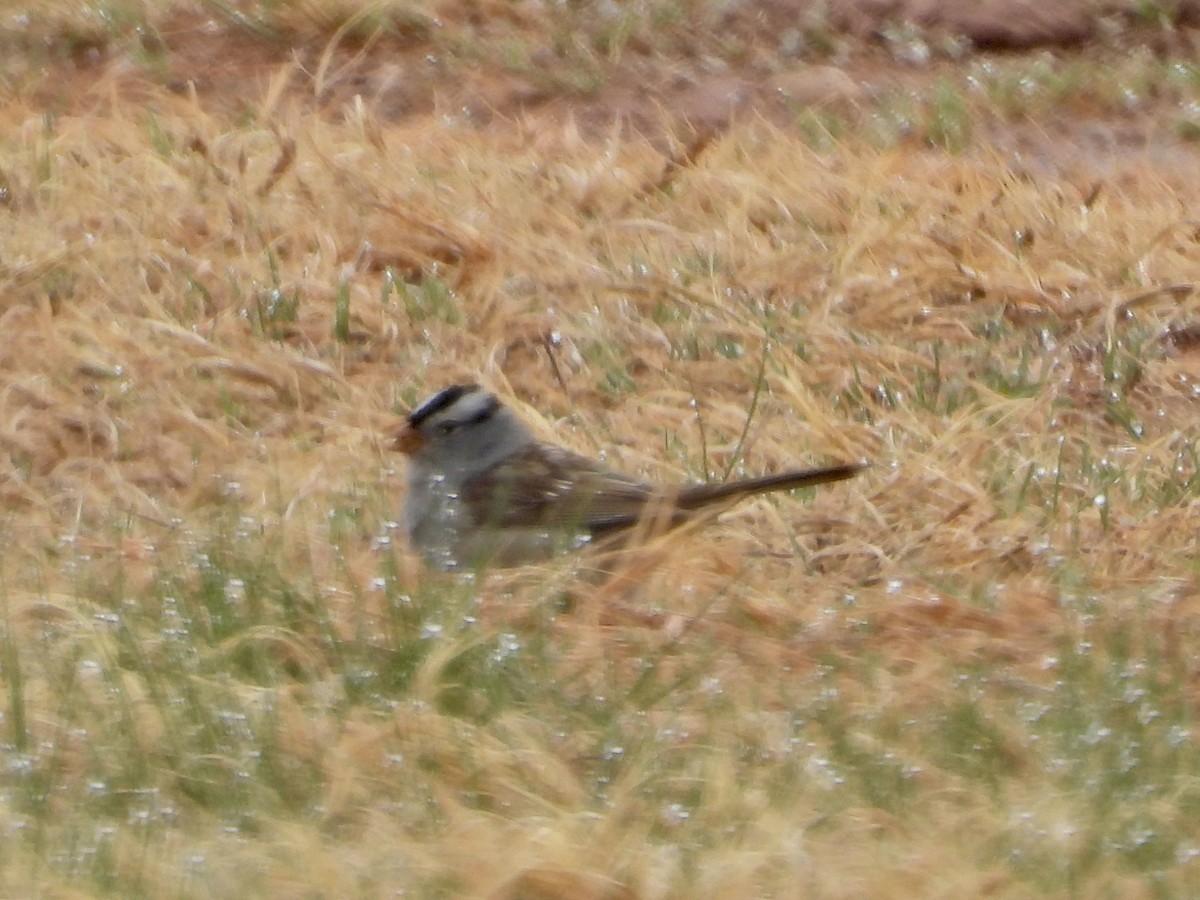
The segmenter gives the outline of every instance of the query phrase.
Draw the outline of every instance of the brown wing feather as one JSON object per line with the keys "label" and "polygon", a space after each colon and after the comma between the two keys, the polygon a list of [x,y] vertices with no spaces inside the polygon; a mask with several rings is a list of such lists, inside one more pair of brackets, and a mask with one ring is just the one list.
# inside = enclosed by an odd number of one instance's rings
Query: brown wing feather
{"label": "brown wing feather", "polygon": [[727,504],[750,495],[805,487],[852,477],[866,467],[861,463],[790,472],[729,483],[681,485],[676,491],[658,490],[646,483],[610,471],[591,460],[562,449],[539,444],[531,444],[505,462],[465,484],[462,498],[469,506],[475,521],[497,528],[536,528],[551,531],[574,530],[595,536],[637,524],[654,497],[670,505],[670,525],[678,525],[700,509],[715,504]]}
{"label": "brown wing feather", "polygon": [[476,521],[500,528],[544,528],[550,530],[574,529],[595,533],[636,523],[653,491],[649,485],[607,470],[590,460],[567,451],[538,444],[532,444],[490,471],[468,481],[464,486],[462,499],[468,504]]}

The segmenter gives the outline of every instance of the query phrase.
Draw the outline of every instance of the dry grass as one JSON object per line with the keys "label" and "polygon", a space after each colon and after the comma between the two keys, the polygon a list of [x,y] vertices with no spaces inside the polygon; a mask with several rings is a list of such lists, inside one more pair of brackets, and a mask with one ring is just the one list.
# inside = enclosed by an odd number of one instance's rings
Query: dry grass
{"label": "dry grass", "polygon": [[[138,102],[115,98],[101,115],[49,117],[16,101],[0,109],[0,510],[0,686],[7,765],[0,779],[0,880],[6,894],[586,897],[1184,895],[1197,891],[1200,753],[1194,728],[1200,623],[1196,578],[1199,253],[1192,173],[1133,161],[1099,180],[1023,172],[981,147],[960,155],[846,139],[820,154],[786,130],[751,122],[669,161],[649,141],[584,139],[570,127],[482,133],[419,120],[389,125],[360,105],[336,122],[304,114],[276,94],[240,122],[148,84]],[[421,394],[467,376],[503,391],[543,435],[650,478],[703,478],[865,456],[875,465],[864,477],[811,495],[758,502],[651,552],[631,584],[578,581],[567,564],[453,583],[421,571],[394,526],[403,474],[380,435]]]}

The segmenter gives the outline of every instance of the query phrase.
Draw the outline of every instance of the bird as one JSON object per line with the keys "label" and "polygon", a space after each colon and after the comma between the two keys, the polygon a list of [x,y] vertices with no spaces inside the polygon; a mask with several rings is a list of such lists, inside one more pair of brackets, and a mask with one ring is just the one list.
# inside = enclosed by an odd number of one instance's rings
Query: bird
{"label": "bird", "polygon": [[612,538],[637,534],[640,523],[656,531],[679,526],[707,510],[723,508],[749,496],[850,479],[868,466],[862,461],[719,483],[688,483],[662,487],[606,469],[601,464],[563,448],[537,440],[527,425],[492,393],[472,382],[447,386],[416,406],[392,435],[391,448],[408,456],[407,489],[403,505],[402,526],[410,543],[432,567],[445,571],[472,570],[488,565],[512,566],[548,559],[560,553],[594,545],[610,546]]}

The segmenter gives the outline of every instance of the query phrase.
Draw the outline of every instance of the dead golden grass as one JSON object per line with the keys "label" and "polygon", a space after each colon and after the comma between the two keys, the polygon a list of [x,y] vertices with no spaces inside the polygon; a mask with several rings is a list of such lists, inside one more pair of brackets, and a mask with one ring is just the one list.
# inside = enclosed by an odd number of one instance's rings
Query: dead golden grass
{"label": "dead golden grass", "polygon": [[[752,121],[667,156],[651,142],[529,126],[495,133],[381,120],[360,103],[337,122],[299,112],[279,90],[241,122],[149,83],[137,104],[117,96],[103,115],[55,116],[16,101],[0,109],[0,330],[0,469],[4,792],[0,876],[12,891],[268,896],[421,894],[488,897],[877,896],[1189,893],[1196,888],[1197,488],[1197,189],[1191,173],[1136,160],[1103,177],[1032,173],[981,147],[961,155],[848,140],[821,154],[784,129]],[[653,479],[704,478],[840,459],[871,459],[866,475],[811,496],[756,502],[700,532],[665,542],[633,584],[577,581],[568,563],[453,584],[420,570],[394,527],[403,475],[381,435],[419,395],[468,377],[504,392],[543,436]]]}

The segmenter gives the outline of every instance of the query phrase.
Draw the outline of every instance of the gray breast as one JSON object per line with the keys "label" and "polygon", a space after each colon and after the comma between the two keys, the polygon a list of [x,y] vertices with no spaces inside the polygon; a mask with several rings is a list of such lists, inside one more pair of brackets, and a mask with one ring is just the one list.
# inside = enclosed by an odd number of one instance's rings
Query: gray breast
{"label": "gray breast", "polygon": [[458,568],[462,544],[473,528],[470,511],[460,498],[460,488],[443,474],[417,471],[415,467],[410,473],[404,505],[402,525],[412,545],[424,554],[429,562],[440,569]]}

